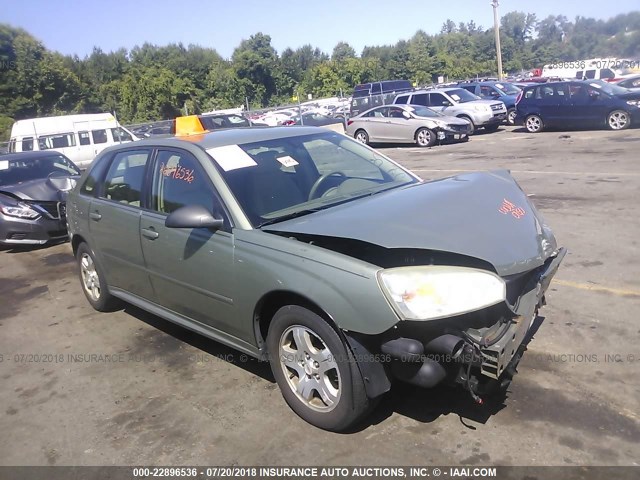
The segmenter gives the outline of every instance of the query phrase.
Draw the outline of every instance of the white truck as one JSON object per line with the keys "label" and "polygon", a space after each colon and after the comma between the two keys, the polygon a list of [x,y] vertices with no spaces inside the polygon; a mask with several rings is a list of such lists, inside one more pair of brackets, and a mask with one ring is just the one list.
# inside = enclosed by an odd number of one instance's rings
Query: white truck
{"label": "white truck", "polygon": [[65,155],[79,167],[86,168],[100,151],[109,146],[120,143],[138,140],[136,136],[120,125],[111,113],[100,113],[98,114],[82,114],[17,120],[12,127],[9,145],[9,152],[17,152],[47,150],[55,150]]}

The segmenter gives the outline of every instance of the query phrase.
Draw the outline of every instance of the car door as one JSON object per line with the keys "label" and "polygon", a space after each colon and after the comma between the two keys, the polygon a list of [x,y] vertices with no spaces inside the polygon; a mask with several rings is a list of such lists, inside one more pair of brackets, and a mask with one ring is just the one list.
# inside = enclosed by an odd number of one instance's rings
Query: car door
{"label": "car door", "polygon": [[143,181],[151,151],[151,148],[138,148],[116,152],[112,159],[104,180],[98,188],[98,195],[91,200],[89,208],[89,229],[92,247],[100,257],[101,265],[107,277],[110,286],[124,290],[140,297],[150,299],[153,294],[145,268],[140,241],[140,226],[141,204],[143,196]]}
{"label": "car door", "polygon": [[388,140],[388,134],[386,130],[388,123],[387,114],[389,107],[379,107],[369,113],[365,128],[369,136],[369,140],[372,142],[383,142]]}
{"label": "car door", "polygon": [[[599,88],[586,84],[582,84],[578,90],[577,88],[575,97],[572,93],[571,100],[573,113],[576,125],[589,126],[602,126],[606,120],[611,104],[611,97]],[[574,84],[570,87],[573,91]]]}
{"label": "car door", "polygon": [[565,84],[558,84],[550,83],[537,87],[535,103],[543,120],[546,125],[557,125],[562,124],[569,120],[571,113],[568,90]]}
{"label": "car door", "polygon": [[[211,182],[198,160],[192,153],[182,149],[158,149],[150,176],[151,184],[148,209],[143,210],[140,227],[142,249],[146,266],[155,293],[156,303],[171,311],[200,323],[248,340],[247,332],[243,333],[235,316],[233,301],[234,281],[234,248],[230,222]],[[195,204],[202,205],[216,215],[222,216],[225,220],[225,227],[216,231],[206,228],[169,228],[164,225],[169,214],[181,207]]]}
{"label": "car door", "polygon": [[415,133],[415,125],[409,118],[405,118],[404,113],[405,112],[402,108],[390,106],[388,110],[387,128],[388,132],[388,141],[397,142],[411,142],[413,138],[413,134]]}

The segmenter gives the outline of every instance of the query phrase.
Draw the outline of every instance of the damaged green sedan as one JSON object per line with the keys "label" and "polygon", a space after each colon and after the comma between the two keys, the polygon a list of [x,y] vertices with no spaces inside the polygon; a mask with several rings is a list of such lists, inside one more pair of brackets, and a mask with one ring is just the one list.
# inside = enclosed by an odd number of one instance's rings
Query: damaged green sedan
{"label": "damaged green sedan", "polygon": [[94,308],[105,312],[127,302],[262,360],[268,360],[286,402],[301,418],[323,429],[341,431],[358,422],[397,379],[428,389],[446,381],[466,389],[478,402],[487,388],[510,380],[523,349],[523,343],[565,252],[514,179],[505,171],[472,173],[426,182],[374,150],[343,135],[311,126],[228,130],[127,143],[107,149],[98,156],[67,200],[70,235],[83,291]]}

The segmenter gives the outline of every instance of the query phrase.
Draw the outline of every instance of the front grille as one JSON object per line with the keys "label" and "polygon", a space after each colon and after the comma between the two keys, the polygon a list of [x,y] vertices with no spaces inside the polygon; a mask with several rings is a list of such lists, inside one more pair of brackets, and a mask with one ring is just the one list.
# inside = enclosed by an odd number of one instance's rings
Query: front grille
{"label": "front grille", "polygon": [[495,111],[499,111],[503,110],[503,109],[502,105],[496,104],[492,104],[491,107],[492,110]]}
{"label": "front grille", "polygon": [[469,125],[462,125],[454,124],[450,124],[449,127],[452,130],[458,132],[466,133],[469,129]]}
{"label": "front grille", "polygon": [[46,201],[33,201],[29,202],[25,202],[29,204],[42,214],[46,214],[49,218],[58,219],[65,218],[66,214],[66,206],[64,202]]}

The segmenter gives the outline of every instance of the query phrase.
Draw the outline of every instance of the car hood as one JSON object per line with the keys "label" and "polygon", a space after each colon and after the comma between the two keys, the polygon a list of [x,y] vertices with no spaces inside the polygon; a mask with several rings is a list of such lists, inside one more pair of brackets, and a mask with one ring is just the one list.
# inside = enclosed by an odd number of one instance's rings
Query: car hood
{"label": "car hood", "polygon": [[67,192],[73,188],[79,176],[65,176],[61,177],[53,177],[42,179],[33,180],[13,185],[0,186],[0,193],[19,200],[52,201],[63,201],[66,197]]}
{"label": "car hood", "polygon": [[413,248],[455,253],[477,258],[492,264],[499,275],[506,276],[524,272],[540,266],[557,251],[556,240],[542,218],[515,181],[507,171],[470,173],[395,189],[339,205],[301,217],[270,225],[265,230],[285,233],[317,235],[358,240],[388,248]]}

